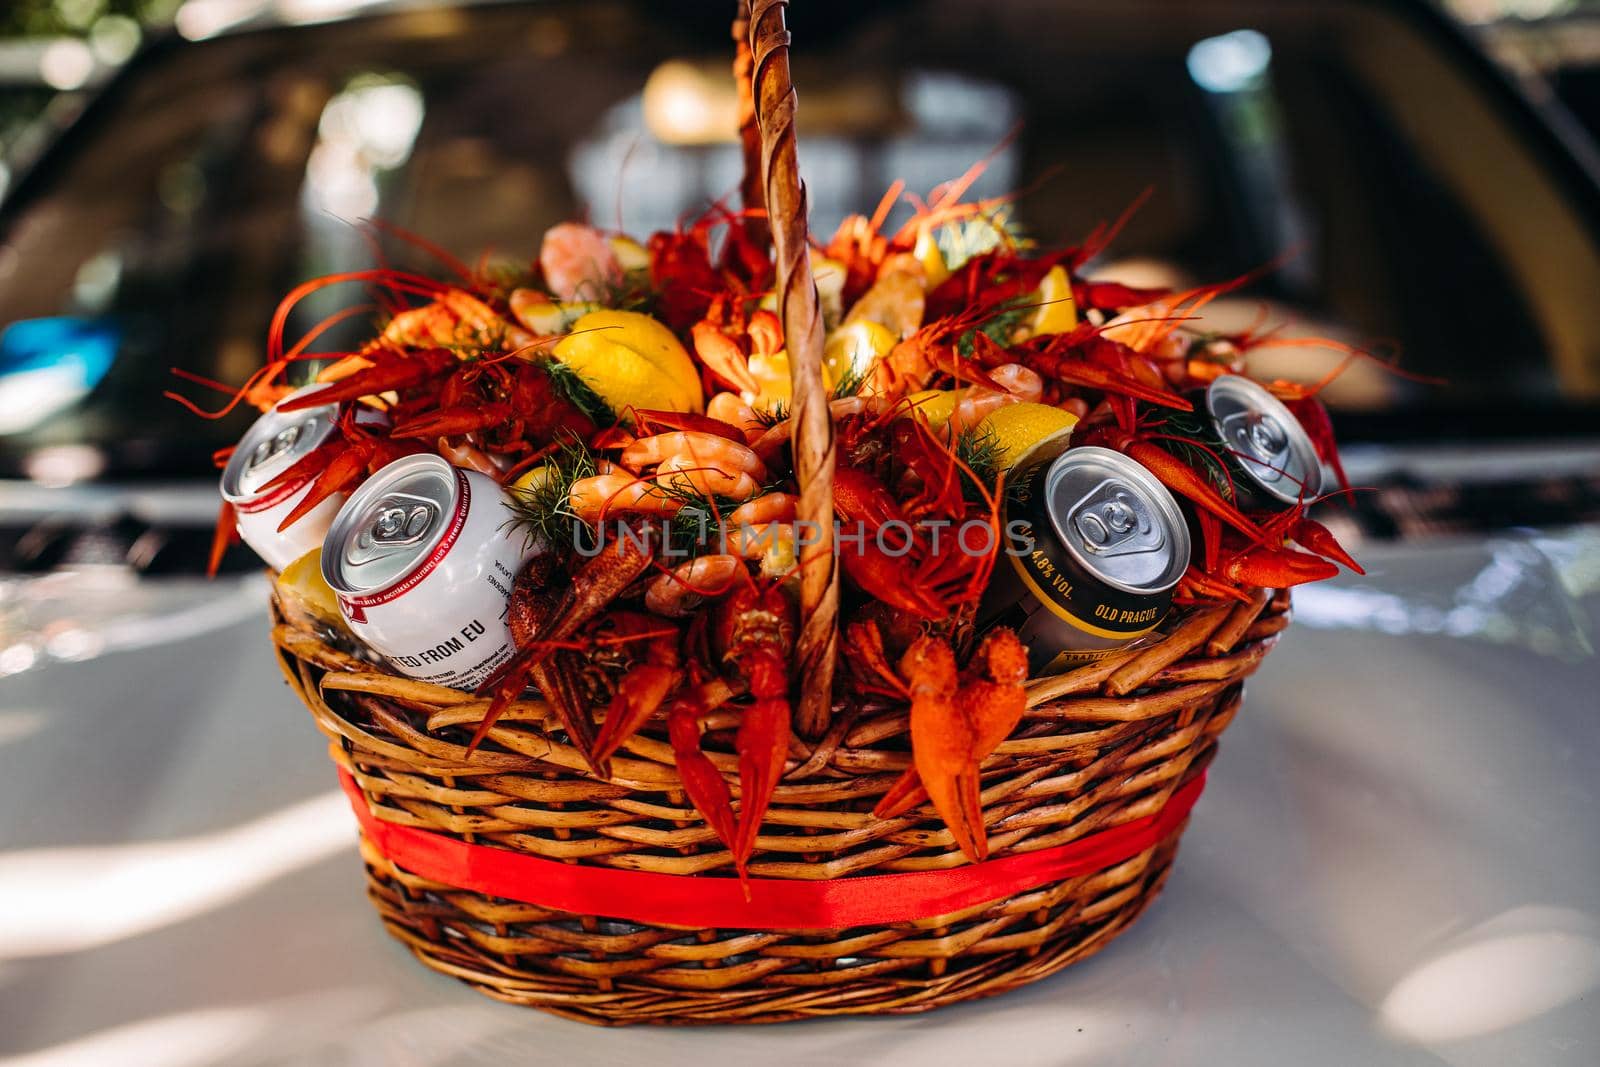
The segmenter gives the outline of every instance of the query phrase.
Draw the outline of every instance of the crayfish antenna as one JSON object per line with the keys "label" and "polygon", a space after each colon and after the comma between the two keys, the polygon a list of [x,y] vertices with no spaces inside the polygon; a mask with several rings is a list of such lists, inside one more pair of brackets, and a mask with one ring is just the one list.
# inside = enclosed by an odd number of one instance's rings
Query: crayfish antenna
{"label": "crayfish antenna", "polygon": [[235,510],[233,504],[225,500],[220,507],[208,560],[206,575],[208,579],[214,578],[227,551],[238,539]]}
{"label": "crayfish antenna", "polygon": [[533,646],[520,651],[476,689],[475,696],[491,696],[491,702],[468,744],[466,751],[469,757],[473,754],[506,708],[526,687],[531,665],[539,646]]}
{"label": "crayfish antenna", "polygon": [[880,819],[888,819],[897,817],[928,800],[928,795],[914,766],[908,768],[892,785],[873,808],[873,815]]}

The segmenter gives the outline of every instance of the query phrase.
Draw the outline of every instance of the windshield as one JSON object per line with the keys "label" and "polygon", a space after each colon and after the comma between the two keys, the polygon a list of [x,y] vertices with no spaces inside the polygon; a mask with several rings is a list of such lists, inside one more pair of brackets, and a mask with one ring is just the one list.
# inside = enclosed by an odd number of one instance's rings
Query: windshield
{"label": "windshield", "polygon": [[[1261,317],[1403,357],[1409,370],[1449,380],[1428,386],[1360,364],[1325,393],[1348,434],[1381,438],[1486,424],[1505,433],[1551,433],[1554,413],[1583,410],[1600,392],[1600,256],[1591,222],[1500,98],[1430,21],[1409,22],[1389,6],[1267,2],[945,3],[795,5],[802,160],[819,236],[850,211],[869,211],[895,179],[922,194],[993,152],[976,195],[1020,193],[1006,221],[1045,246],[1072,243],[1152,188],[1101,272],[1138,284],[1193,284],[1282,264],[1213,308],[1219,325],[1244,328]],[[206,423],[160,395],[176,385],[210,405],[226,398],[174,380],[171,367],[235,386],[257,368],[277,298],[306,277],[373,265],[376,248],[395,266],[430,268],[427,254],[391,236],[366,234],[357,220],[377,216],[467,258],[530,259],[546,226],[573,216],[638,233],[675,224],[738,186],[722,5],[691,16],[612,1],[412,12],[339,24],[276,29],[160,48],[134,64],[9,203],[0,222],[0,465],[22,471],[32,456],[76,449],[84,475],[200,475],[249,420],[248,412]],[[1256,372],[1315,380],[1338,356],[1288,347],[1260,352]],[[291,332],[361,297],[351,291],[324,293],[304,305]],[[359,341],[363,324],[349,321],[321,342],[330,350]]]}

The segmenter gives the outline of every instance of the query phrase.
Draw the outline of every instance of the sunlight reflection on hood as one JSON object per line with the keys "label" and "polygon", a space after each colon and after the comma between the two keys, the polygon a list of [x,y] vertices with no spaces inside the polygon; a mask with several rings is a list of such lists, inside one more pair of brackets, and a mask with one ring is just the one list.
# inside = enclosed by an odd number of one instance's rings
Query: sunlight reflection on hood
{"label": "sunlight reflection on hood", "polygon": [[155,1067],[200,1067],[212,1064],[257,1063],[265,1056],[293,1056],[336,1035],[352,1032],[366,1020],[379,1017],[387,998],[381,991],[364,987],[338,987],[277,999],[160,1015],[98,1030],[85,1036],[1,1060],[0,1067]]}
{"label": "sunlight reflection on hood", "polygon": [[229,829],[182,839],[137,844],[38,849],[0,853],[0,960],[50,955],[97,947],[196,916],[237,899],[267,883],[354,845],[355,832],[347,801],[340,791],[330,791]]}
{"label": "sunlight reflection on hood", "polygon": [[1503,1030],[1535,1018],[1578,999],[1600,984],[1600,930],[1593,918],[1569,908],[1523,907],[1509,910],[1448,942],[1441,951],[1411,970],[1394,985],[1379,1009],[1384,1029],[1398,1037],[1424,1044],[1462,1039]]}

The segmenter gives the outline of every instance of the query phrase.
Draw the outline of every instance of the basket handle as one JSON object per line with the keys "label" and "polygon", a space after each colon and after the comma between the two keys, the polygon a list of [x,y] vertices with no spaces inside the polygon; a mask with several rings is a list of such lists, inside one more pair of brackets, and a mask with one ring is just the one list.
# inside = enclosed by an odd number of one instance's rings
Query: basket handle
{"label": "basket handle", "polygon": [[[747,19],[754,124],[759,137],[761,178],[767,222],[775,252],[780,313],[791,372],[792,448],[800,498],[798,510],[801,621],[796,650],[798,677],[802,679],[794,725],[803,736],[814,739],[826,732],[831,715],[833,674],[837,650],[838,582],[833,544],[833,482],[836,448],[828,397],[822,375],[824,331],[818,295],[809,261],[807,199],[798,172],[795,129],[796,98],[789,63],[790,36],[784,20],[788,0],[740,0],[740,16]],[[751,188],[749,140],[743,127],[740,138],[745,139],[747,175],[741,189]]]}

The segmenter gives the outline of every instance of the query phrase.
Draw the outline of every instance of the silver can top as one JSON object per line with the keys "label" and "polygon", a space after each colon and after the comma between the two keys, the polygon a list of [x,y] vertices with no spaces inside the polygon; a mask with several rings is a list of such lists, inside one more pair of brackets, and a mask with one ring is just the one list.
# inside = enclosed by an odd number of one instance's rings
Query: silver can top
{"label": "silver can top", "polygon": [[336,431],[337,405],[326,405],[292,412],[274,409],[261,416],[241,438],[223,471],[221,491],[224,498],[235,504],[245,503],[259,494],[263,486],[325,442]]}
{"label": "silver can top", "polygon": [[349,496],[334,519],[323,542],[322,576],[335,591],[353,596],[384,591],[407,576],[435,550],[455,518],[461,492],[456,468],[436,454],[419,454],[402,458],[387,465]]}
{"label": "silver can top", "polygon": [[1118,452],[1091,446],[1078,446],[1064,452],[1045,474],[1044,488],[1046,504],[1056,534],[1073,558],[1097,579],[1114,588],[1133,594],[1157,594],[1176,586],[1190,561],[1189,531],[1172,494],[1141,465]]}
{"label": "silver can top", "polygon": [[1258,488],[1280,501],[1293,504],[1303,498],[1309,501],[1321,492],[1322,468],[1311,439],[1289,409],[1261,385],[1241,375],[1222,375],[1207,388],[1206,405],[1217,435],[1234,452],[1236,461]]}

